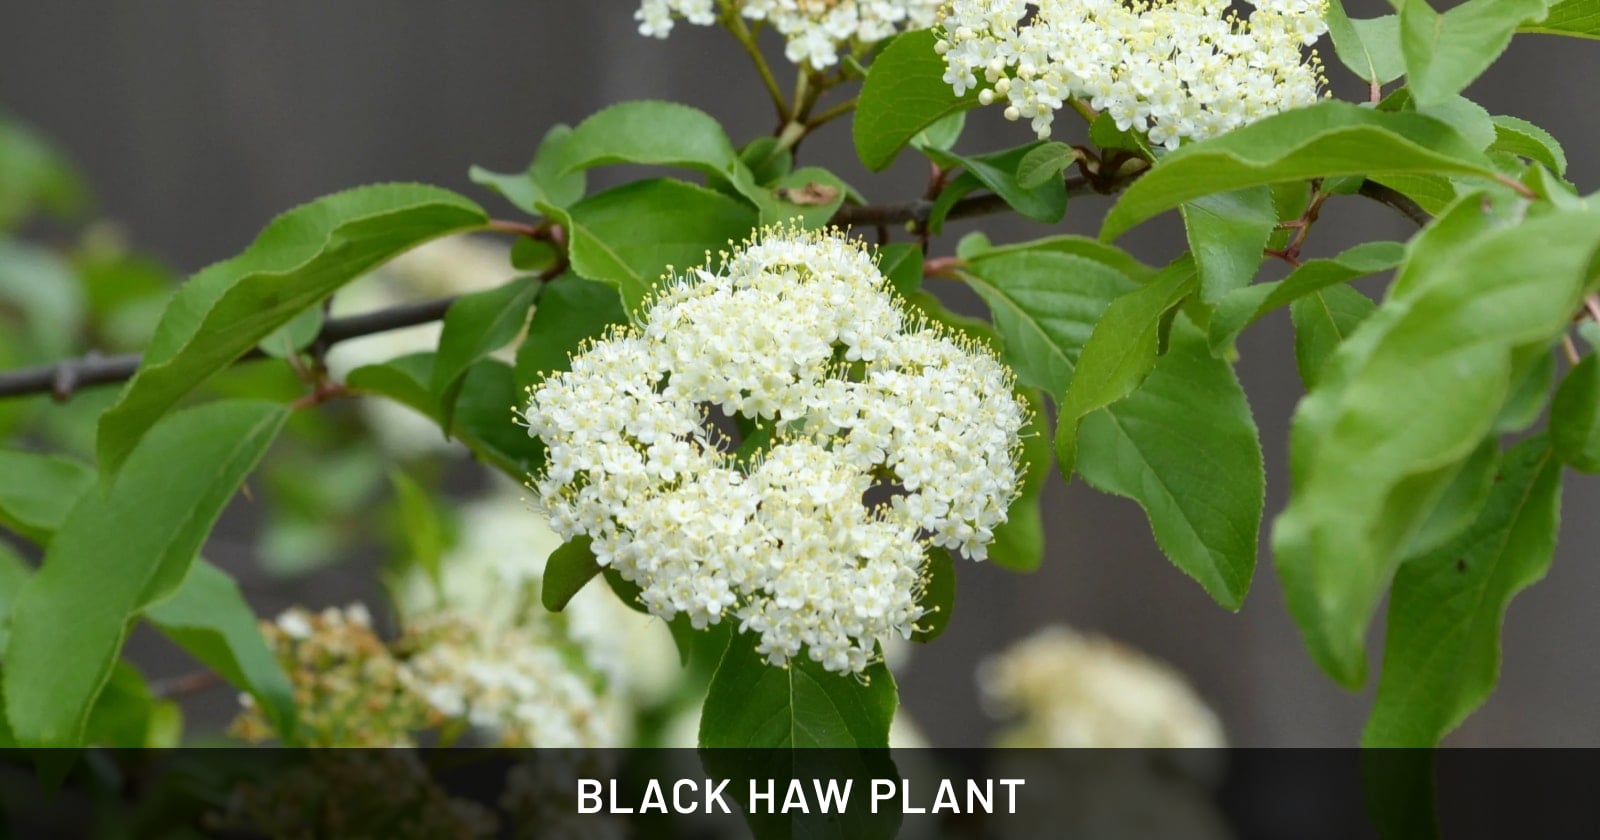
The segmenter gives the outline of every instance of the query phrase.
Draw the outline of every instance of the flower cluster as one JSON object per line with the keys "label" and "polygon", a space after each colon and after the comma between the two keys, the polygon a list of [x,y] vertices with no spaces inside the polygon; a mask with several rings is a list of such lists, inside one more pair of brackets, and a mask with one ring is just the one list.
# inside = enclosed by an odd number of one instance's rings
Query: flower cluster
{"label": "flower cluster", "polygon": [[1315,51],[1306,51],[1326,30],[1327,0],[1256,0],[1247,21],[1239,19],[1224,0],[956,0],[943,12],[937,47],[947,63],[945,79],[959,95],[976,88],[984,104],[1005,99],[1007,119],[1028,119],[1041,139],[1049,136],[1055,113],[1073,98],[1110,115],[1119,129],[1145,131],[1151,143],[1175,149],[1185,137],[1202,140],[1282,111],[1315,103],[1326,80]]}
{"label": "flower cluster", "polygon": [[[1019,489],[1019,432],[1026,419],[1009,371],[987,351],[905,313],[866,249],[839,233],[770,228],[724,259],[719,271],[698,270],[668,282],[637,325],[617,329],[573,358],[570,371],[552,374],[533,390],[526,416],[530,431],[548,445],[547,465],[533,482],[555,531],[565,539],[588,535],[597,561],[641,586],[643,605],[666,620],[685,613],[697,628],[716,623],[730,613],[760,639],[757,649],[774,665],[784,665],[804,648],[830,671],[862,672],[876,657],[877,644],[892,634],[909,635],[920,616],[925,548],[940,545],[980,560]],[[744,424],[744,441],[737,450],[710,421],[713,409]]]}
{"label": "flower cluster", "polygon": [[841,50],[856,45],[873,44],[903,30],[927,29],[933,25],[942,0],[730,0],[644,0],[635,14],[641,34],[665,39],[679,18],[696,25],[714,25],[718,18],[718,6],[727,6],[731,11],[747,19],[769,23],[786,41],[786,56],[791,63],[821,70],[836,64]]}
{"label": "flower cluster", "polygon": [[1173,668],[1105,638],[1083,635],[1059,625],[1042,630],[980,666],[979,681],[987,707],[998,714],[1018,716],[1021,720],[1000,739],[1003,746],[1071,749],[1109,747],[1161,748],[1224,747],[1224,733],[1214,713]]}

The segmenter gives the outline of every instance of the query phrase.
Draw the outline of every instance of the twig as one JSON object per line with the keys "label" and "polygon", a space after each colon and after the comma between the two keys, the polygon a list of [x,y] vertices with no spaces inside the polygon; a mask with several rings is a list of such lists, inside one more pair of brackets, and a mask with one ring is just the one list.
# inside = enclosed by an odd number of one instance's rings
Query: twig
{"label": "twig", "polygon": [[1393,208],[1420,227],[1428,224],[1432,217],[1414,201],[1393,189],[1370,180],[1365,180],[1358,190],[1359,194]]}

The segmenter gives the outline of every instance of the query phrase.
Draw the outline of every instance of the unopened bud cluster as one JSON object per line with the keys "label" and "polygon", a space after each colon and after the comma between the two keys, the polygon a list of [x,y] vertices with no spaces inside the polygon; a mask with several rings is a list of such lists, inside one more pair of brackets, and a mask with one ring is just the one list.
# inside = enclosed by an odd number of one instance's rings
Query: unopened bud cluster
{"label": "unopened bud cluster", "polygon": [[1214,136],[1282,111],[1315,103],[1326,81],[1316,52],[1307,50],[1326,30],[1327,0],[1256,0],[1249,18],[1240,20],[1225,0],[955,0],[941,12],[938,47],[948,67],[944,78],[960,96],[975,88],[984,104],[1004,100],[1007,119],[1027,119],[1041,139],[1049,136],[1056,111],[1075,99],[1111,116],[1119,129],[1145,132],[1152,144],[1174,149],[1184,140]]}
{"label": "unopened bud cluster", "polygon": [[[548,448],[547,465],[532,481],[555,531],[566,540],[588,535],[596,561],[641,586],[643,606],[666,620],[683,613],[700,629],[733,614],[771,664],[782,665],[805,650],[829,671],[859,673],[875,661],[878,642],[911,633],[922,614],[926,549],[938,545],[981,560],[1019,489],[1019,432],[1026,418],[1009,372],[990,352],[906,313],[866,249],[839,233],[780,228],[766,229],[712,269],[669,280],[636,325],[617,329],[574,356],[570,371],[552,374],[533,390],[525,419]],[[711,412],[737,418],[747,428],[741,452],[710,423]]]}
{"label": "unopened bud cluster", "polygon": [[719,0],[644,0],[635,14],[641,35],[666,38],[679,18],[699,26],[715,25],[722,9],[749,20],[768,23],[786,40],[786,58],[795,65],[809,65],[819,71],[838,63],[840,52],[857,46],[874,44],[900,31],[931,28],[942,0]]}

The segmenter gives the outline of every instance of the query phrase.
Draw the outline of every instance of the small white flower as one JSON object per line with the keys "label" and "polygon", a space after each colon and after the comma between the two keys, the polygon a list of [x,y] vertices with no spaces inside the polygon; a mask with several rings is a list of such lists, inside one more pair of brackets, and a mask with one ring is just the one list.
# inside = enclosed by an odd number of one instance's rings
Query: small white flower
{"label": "small white flower", "polygon": [[[944,0],[732,0],[729,4],[741,16],[749,20],[769,23],[786,41],[786,59],[792,63],[822,70],[838,63],[840,53],[856,46],[874,44],[898,32],[929,28],[934,25],[938,11]],[[677,19],[704,26],[716,24],[717,18],[714,0],[644,0],[635,14],[641,35],[664,38],[669,35]]]}
{"label": "small white flower", "polygon": [[[701,270],[670,280],[637,323],[593,343],[533,391],[525,419],[550,450],[547,468],[532,480],[555,531],[564,539],[588,535],[598,562],[641,586],[643,606],[666,620],[683,613],[699,629],[731,616],[760,639],[757,650],[778,666],[803,652],[832,671],[860,672],[875,660],[880,642],[909,635],[921,614],[925,550],[933,544],[981,559],[1019,489],[1019,431],[1026,419],[1008,370],[987,351],[907,315],[866,249],[840,235],[772,227],[724,258],[719,271]],[[771,439],[755,453],[740,455],[707,422],[707,411],[741,417]]]}

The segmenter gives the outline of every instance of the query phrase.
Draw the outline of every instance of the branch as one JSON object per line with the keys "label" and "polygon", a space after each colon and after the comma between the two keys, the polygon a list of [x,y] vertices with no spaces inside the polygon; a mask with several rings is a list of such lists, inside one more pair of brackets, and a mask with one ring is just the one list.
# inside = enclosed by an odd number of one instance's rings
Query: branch
{"label": "branch", "polygon": [[1433,218],[1414,201],[1393,189],[1373,181],[1365,180],[1358,189],[1359,194],[1391,207],[1420,227],[1426,226]]}
{"label": "branch", "polygon": [[[935,202],[926,198],[914,201],[888,205],[851,205],[842,207],[830,220],[829,224],[841,227],[867,227],[915,222],[918,226],[926,225]],[[948,219],[971,218],[1005,211],[1008,205],[999,195],[985,194],[965,197],[955,203],[947,215]],[[1066,181],[1068,195],[1083,195],[1094,191],[1085,179],[1071,178]]]}

